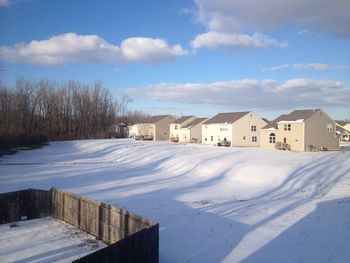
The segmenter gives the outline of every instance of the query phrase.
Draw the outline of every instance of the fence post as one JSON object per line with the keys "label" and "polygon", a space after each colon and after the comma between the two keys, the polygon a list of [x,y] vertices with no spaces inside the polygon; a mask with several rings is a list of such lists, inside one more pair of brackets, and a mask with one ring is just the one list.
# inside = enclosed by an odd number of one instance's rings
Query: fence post
{"label": "fence post", "polygon": [[62,213],[61,220],[65,221],[64,220],[64,216],[65,202],[65,194],[66,193],[62,192],[62,196],[61,200],[62,198],[61,204],[62,202],[61,208],[62,206],[61,210],[62,208]]}
{"label": "fence post", "polygon": [[80,230],[81,226],[80,228],[81,222],[81,198],[78,198],[78,227]]}
{"label": "fence post", "polygon": [[98,214],[97,218],[98,226],[98,239],[101,240],[102,240],[102,233],[101,235],[102,229],[102,220],[101,222],[102,209],[101,204],[99,204],[98,209]]}

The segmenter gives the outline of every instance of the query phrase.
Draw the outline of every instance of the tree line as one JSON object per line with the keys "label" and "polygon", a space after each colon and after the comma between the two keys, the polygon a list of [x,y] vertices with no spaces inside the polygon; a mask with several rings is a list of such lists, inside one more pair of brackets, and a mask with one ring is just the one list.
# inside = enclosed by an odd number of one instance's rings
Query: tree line
{"label": "tree line", "polygon": [[100,138],[105,137],[110,126],[116,121],[118,108],[118,102],[107,89],[103,88],[101,83],[86,84],[75,81],[68,81],[62,84],[49,80],[43,80],[35,81],[22,78],[18,78],[15,83],[15,87],[8,88],[1,84],[0,89],[0,135],[20,135],[43,134],[52,140]]}
{"label": "tree line", "polygon": [[122,122],[133,124],[149,118],[149,114],[137,110],[129,111],[128,104],[132,101],[128,96],[124,95],[116,99],[108,89],[104,88],[100,82],[95,82],[91,84],[82,83],[78,81],[68,81],[61,83],[46,79],[38,80],[29,80],[19,76],[11,87],[6,86],[0,79],[0,154],[22,146],[31,147],[35,147],[41,145],[49,140],[67,140],[101,138],[107,138],[115,136],[114,132],[115,124]]}

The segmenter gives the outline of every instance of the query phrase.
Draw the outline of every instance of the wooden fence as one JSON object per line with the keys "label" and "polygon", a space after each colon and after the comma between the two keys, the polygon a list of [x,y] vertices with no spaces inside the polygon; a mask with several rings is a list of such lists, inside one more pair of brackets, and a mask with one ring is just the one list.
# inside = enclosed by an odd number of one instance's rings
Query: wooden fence
{"label": "wooden fence", "polygon": [[49,191],[33,189],[24,190],[6,193],[0,194],[0,223],[7,223],[11,222],[18,221],[22,218],[31,219],[45,217],[51,215],[51,192]]}
{"label": "wooden fence", "polygon": [[145,228],[148,228],[156,224],[155,223],[140,216],[129,213],[127,210],[89,199],[85,197],[56,189],[52,189],[52,216],[69,223],[84,231],[89,233],[95,236],[99,239],[108,244],[114,243]]}
{"label": "wooden fence", "polygon": [[8,193],[0,194],[0,223],[6,223],[19,220],[24,216],[28,219],[50,216],[71,224],[110,245],[109,246],[75,261],[78,262],[159,262],[159,225],[140,216],[130,213],[126,210],[110,205],[89,199],[82,196],[52,188],[50,191],[31,189]]}

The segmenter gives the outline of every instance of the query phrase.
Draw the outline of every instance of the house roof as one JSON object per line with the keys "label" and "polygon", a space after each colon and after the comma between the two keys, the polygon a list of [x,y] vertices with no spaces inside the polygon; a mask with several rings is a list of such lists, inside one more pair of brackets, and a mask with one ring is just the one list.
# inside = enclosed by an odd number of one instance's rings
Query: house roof
{"label": "house roof", "polygon": [[261,119],[263,120],[267,123],[271,123],[270,122],[268,119],[264,118]]}
{"label": "house roof", "polygon": [[196,118],[196,119],[187,124],[182,127],[183,128],[190,128],[208,119],[209,118]]}
{"label": "house roof", "polygon": [[147,120],[146,119],[144,123],[155,123],[167,117],[169,117],[169,115],[156,115],[158,116],[153,116],[149,118]]}
{"label": "house roof", "polygon": [[336,131],[338,131],[342,133],[345,133],[350,134],[350,131],[349,131],[337,123],[336,124]]}
{"label": "house roof", "polygon": [[269,123],[265,126],[264,125],[263,129],[276,128],[277,128],[277,123],[283,121],[290,121],[305,120],[312,116],[315,112],[319,111],[319,109],[308,109],[304,110],[296,110],[292,112],[289,114],[281,115],[274,120]]}
{"label": "house roof", "polygon": [[335,121],[338,125],[342,126],[346,126],[344,125],[350,124],[350,122],[344,121]]}
{"label": "house roof", "polygon": [[231,112],[229,113],[220,113],[203,123],[205,124],[209,124],[224,123],[233,123],[244,116],[250,112]]}
{"label": "house roof", "polygon": [[176,124],[180,124],[184,122],[193,117],[195,116],[183,116],[177,119],[172,123]]}

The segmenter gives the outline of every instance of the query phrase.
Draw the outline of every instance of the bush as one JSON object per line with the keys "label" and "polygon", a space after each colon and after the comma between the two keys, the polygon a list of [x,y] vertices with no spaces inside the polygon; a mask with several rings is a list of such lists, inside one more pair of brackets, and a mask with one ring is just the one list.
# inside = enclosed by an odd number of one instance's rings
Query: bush
{"label": "bush", "polygon": [[48,138],[46,135],[42,134],[34,134],[30,135],[1,135],[0,138],[0,152],[9,152],[14,151],[17,149],[15,148],[24,147],[33,148],[40,147],[47,143],[48,142]]}

